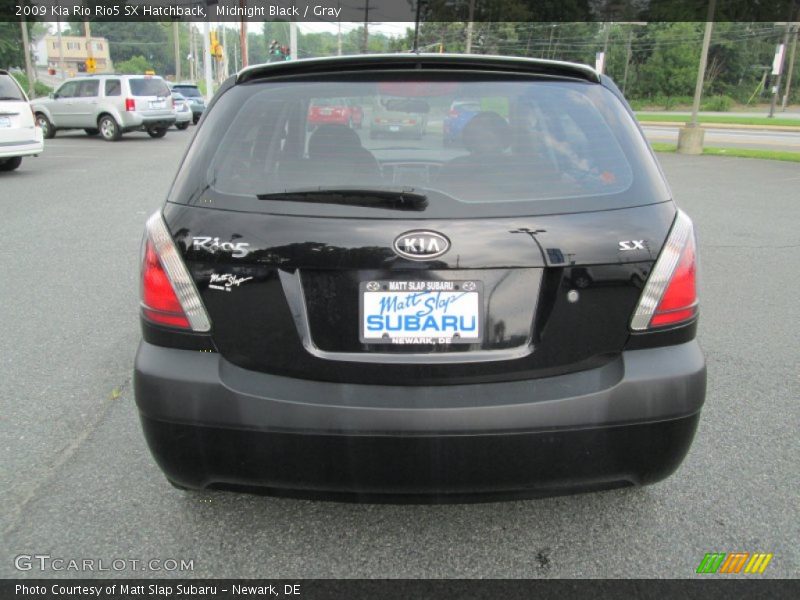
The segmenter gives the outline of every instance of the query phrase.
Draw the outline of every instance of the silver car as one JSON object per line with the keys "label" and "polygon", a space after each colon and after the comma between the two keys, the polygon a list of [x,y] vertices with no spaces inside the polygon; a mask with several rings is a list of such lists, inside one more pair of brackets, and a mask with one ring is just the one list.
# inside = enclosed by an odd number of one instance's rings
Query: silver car
{"label": "silver car", "polygon": [[134,131],[145,131],[153,138],[163,137],[176,120],[171,93],[164,80],[158,76],[136,75],[100,75],[69,79],[47,98],[38,99],[32,103],[37,123],[47,139],[54,137],[58,130],[83,129],[90,136],[101,135],[106,141],[118,141],[123,133]]}
{"label": "silver car", "polygon": [[188,100],[181,94],[173,90],[172,96],[176,120],[175,125],[178,130],[184,130],[188,128],[193,118],[191,107]]}

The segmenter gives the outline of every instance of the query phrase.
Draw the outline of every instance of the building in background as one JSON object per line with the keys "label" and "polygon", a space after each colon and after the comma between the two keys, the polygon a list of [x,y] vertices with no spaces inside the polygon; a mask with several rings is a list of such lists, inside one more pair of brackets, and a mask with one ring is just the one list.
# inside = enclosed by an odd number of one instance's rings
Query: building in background
{"label": "building in background", "polygon": [[[70,75],[86,72],[86,62],[89,57],[86,37],[62,36],[64,70]],[[96,73],[106,73],[113,72],[113,65],[111,60],[108,39],[101,37],[91,37],[91,43],[92,57],[95,61]],[[58,36],[49,35],[44,38],[47,55],[47,66],[52,72],[60,69],[61,59],[59,52]]]}
{"label": "building in background", "polygon": [[[48,64],[48,57],[46,36],[32,41],[31,46],[34,62],[37,68],[47,68]],[[56,53],[58,52],[56,48]]]}

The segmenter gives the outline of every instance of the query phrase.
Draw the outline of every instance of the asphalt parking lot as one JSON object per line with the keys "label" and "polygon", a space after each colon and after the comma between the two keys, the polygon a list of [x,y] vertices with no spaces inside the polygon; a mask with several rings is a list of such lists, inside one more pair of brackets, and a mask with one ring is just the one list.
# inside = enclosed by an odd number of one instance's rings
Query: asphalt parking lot
{"label": "asphalt parking lot", "polygon": [[[699,232],[702,283],[700,339],[707,356],[709,384],[706,406],[695,442],[685,463],[673,477],[652,487],[527,501],[457,505],[382,505],[308,501],[218,492],[186,493],[170,488],[151,458],[141,434],[131,388],[131,371],[138,338],[138,265],[141,234],[146,217],[162,203],[184,149],[195,128],[152,141],[146,134],[130,134],[114,145],[79,134],[58,134],[39,159],[26,159],[19,171],[0,175],[0,209],[3,214],[0,357],[0,434],[4,457],[0,464],[1,577],[92,576],[72,571],[17,571],[14,556],[37,553],[69,559],[193,559],[195,577],[691,577],[706,552],[769,552],[775,555],[764,577],[797,577],[800,572],[800,479],[798,475],[800,407],[799,335],[800,171],[798,164],[718,157],[660,156],[677,200],[694,219]],[[178,573],[125,571],[122,576],[164,576]]]}

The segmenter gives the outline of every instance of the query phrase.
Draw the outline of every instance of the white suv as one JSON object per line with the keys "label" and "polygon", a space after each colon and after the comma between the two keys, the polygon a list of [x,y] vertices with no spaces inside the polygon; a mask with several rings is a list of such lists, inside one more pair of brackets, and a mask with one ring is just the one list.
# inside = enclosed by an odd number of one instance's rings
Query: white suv
{"label": "white suv", "polygon": [[33,104],[37,122],[47,139],[52,138],[59,129],[84,129],[88,136],[100,135],[107,141],[118,141],[123,133],[131,131],[145,131],[153,138],[163,137],[176,120],[171,93],[164,80],[158,76],[136,75],[102,75],[76,78],[65,81],[49,98],[36,100]]}
{"label": "white suv", "polygon": [[17,169],[20,165],[24,156],[37,155],[43,151],[43,134],[40,128],[36,126],[31,108],[27,96],[14,78],[6,71],[0,69],[0,171],[11,171]]}

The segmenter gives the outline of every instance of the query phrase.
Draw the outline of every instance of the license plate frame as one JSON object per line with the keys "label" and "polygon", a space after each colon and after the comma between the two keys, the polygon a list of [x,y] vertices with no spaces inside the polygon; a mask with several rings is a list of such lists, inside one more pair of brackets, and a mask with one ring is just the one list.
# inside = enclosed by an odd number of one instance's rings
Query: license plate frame
{"label": "license plate frame", "polygon": [[[363,344],[445,346],[482,343],[484,329],[483,286],[482,281],[453,279],[443,280],[403,280],[369,280],[359,282],[359,338]],[[382,326],[378,329],[367,330],[368,317],[382,317]],[[385,317],[390,317],[389,325],[397,324],[402,328],[395,334],[388,333]],[[414,330],[414,315],[420,320],[416,323],[421,329]],[[398,316],[398,320],[391,322],[392,316]],[[380,303],[382,298],[387,298],[384,304]],[[378,310],[382,305],[387,311]],[[446,322],[442,317],[450,317]],[[366,315],[365,310],[372,311]]]}

